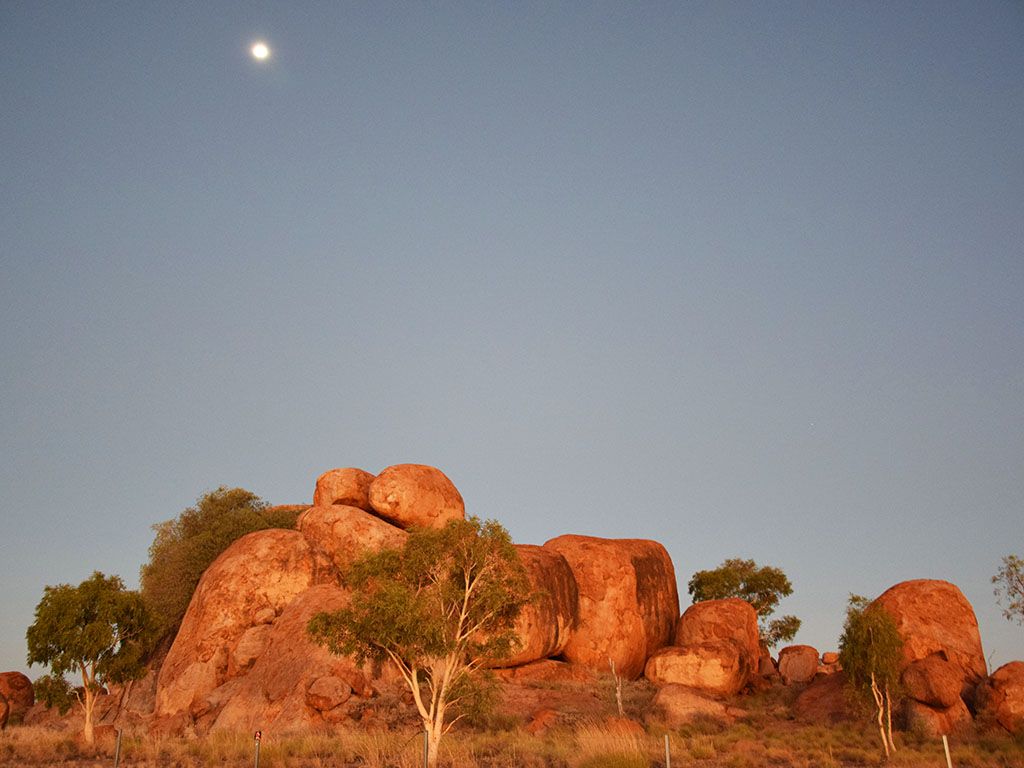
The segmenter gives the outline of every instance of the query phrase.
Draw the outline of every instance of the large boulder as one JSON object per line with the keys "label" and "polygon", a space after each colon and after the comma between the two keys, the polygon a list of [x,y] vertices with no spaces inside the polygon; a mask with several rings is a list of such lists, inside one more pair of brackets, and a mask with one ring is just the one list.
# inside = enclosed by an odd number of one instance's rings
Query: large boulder
{"label": "large boulder", "polygon": [[926,738],[937,738],[945,734],[954,734],[959,732],[972,722],[971,714],[963,701],[958,696],[955,703],[948,707],[933,707],[911,698],[905,699],[903,703],[903,716],[905,729]]}
{"label": "large boulder", "polygon": [[387,467],[371,483],[369,491],[369,501],[373,511],[384,519],[401,528],[416,526],[442,528],[450,519],[465,519],[465,507],[463,498],[451,480],[440,470],[427,465],[404,464]]}
{"label": "large boulder", "polygon": [[908,697],[935,709],[948,709],[961,700],[961,692],[964,676],[960,667],[946,658],[944,653],[936,653],[913,662],[906,666],[901,675],[901,681]]}
{"label": "large boulder", "polygon": [[341,571],[347,569],[362,552],[369,551],[378,551],[385,548],[401,548],[408,536],[407,532],[356,506],[336,504],[328,506],[314,506],[307,510],[298,521],[298,530],[321,548]]}
{"label": "large boulder", "polygon": [[673,565],[665,548],[657,542],[637,539],[608,539],[566,534],[546,542],[543,546],[562,554],[572,570],[579,592],[578,623],[562,653],[563,659],[599,670],[609,670],[609,660],[614,661],[616,674],[629,679],[640,677],[649,656],[670,642],[679,613],[677,585]]}
{"label": "large boulder", "polygon": [[15,671],[0,673],[0,693],[7,699],[10,710],[9,716],[10,722],[21,722],[27,712],[35,703],[34,691],[32,682],[25,674]]}
{"label": "large boulder", "polygon": [[718,599],[696,602],[688,608],[677,621],[672,645],[680,646],[697,645],[707,642],[728,639],[735,642],[745,658],[745,663],[753,670],[758,670],[761,651],[756,610],[746,601],[739,598]]}
{"label": "large boulder", "polygon": [[536,599],[523,609],[514,626],[522,645],[510,656],[495,664],[502,667],[519,666],[560,655],[565,649],[577,620],[578,604],[578,590],[574,575],[565,557],[555,550],[533,545],[516,545],[516,549],[525,568]]}
{"label": "large boulder", "polygon": [[919,579],[896,584],[875,600],[894,618],[899,635],[903,642],[901,668],[937,653],[944,653],[947,660],[956,664],[962,671],[962,697],[967,701],[972,699],[974,686],[987,676],[987,671],[977,622],[972,606],[955,585],[942,580]]}
{"label": "large boulder", "polygon": [[700,718],[713,718],[729,723],[746,714],[744,710],[707,696],[680,684],[667,684],[659,688],[653,700],[647,716],[649,722],[673,728]]}
{"label": "large boulder", "polygon": [[979,718],[992,718],[1003,727],[1013,732],[1024,733],[1024,661],[1013,661],[1002,666],[977,686],[975,704]]}
{"label": "large boulder", "polygon": [[819,665],[819,655],[816,648],[806,645],[793,645],[782,648],[778,655],[778,670],[783,682],[787,684],[808,682],[814,678],[817,673]]}
{"label": "large boulder", "polygon": [[262,650],[246,673],[197,701],[192,710],[199,730],[243,732],[260,728],[282,732],[327,723],[335,723],[347,716],[351,696],[370,697],[372,690],[367,674],[351,658],[334,655],[307,636],[306,626],[314,613],[339,610],[349,603],[346,589],[333,584],[323,584],[310,587],[295,597],[270,627]]}
{"label": "large boulder", "polygon": [[157,684],[155,713],[158,719],[189,712],[193,703],[242,673],[259,655],[271,632],[268,628],[296,596],[313,585],[338,582],[337,569],[325,553],[297,530],[267,529],[248,534],[231,544],[209,567],[200,580],[174,642],[161,668]]}
{"label": "large boulder", "polygon": [[644,676],[656,685],[680,684],[711,696],[725,698],[736,694],[744,687],[750,678],[752,670],[749,655],[734,640],[727,638],[686,646],[667,646],[657,651],[647,660]]}
{"label": "large boulder", "polygon": [[369,499],[369,490],[375,476],[361,469],[351,467],[328,470],[317,479],[312,506],[345,505],[372,512]]}

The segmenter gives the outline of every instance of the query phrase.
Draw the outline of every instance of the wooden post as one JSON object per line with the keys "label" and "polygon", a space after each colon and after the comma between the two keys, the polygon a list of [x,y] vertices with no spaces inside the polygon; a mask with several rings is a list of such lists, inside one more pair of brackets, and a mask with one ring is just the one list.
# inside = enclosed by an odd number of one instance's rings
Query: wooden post
{"label": "wooden post", "polygon": [[122,735],[122,730],[123,729],[119,728],[117,734],[116,746],[115,753],[115,759],[114,768],[118,768],[120,756]]}
{"label": "wooden post", "polygon": [[669,740],[669,736],[666,732],[665,737],[665,750],[666,764],[666,768],[671,768],[671,761]]}
{"label": "wooden post", "polygon": [[262,731],[258,730],[254,734],[255,748],[255,768],[259,768],[260,747],[262,735]]}
{"label": "wooden post", "polygon": [[952,768],[951,758],[948,744],[947,735],[943,733],[942,738],[944,747],[946,760],[947,764],[947,768]]}
{"label": "wooden post", "polygon": [[429,733],[425,728],[424,735],[423,760],[423,764],[424,768],[427,768],[428,764],[429,756]]}

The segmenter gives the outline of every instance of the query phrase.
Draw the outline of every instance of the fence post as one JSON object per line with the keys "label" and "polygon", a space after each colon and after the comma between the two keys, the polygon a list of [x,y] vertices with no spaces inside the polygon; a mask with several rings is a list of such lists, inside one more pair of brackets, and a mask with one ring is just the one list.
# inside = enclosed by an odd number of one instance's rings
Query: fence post
{"label": "fence post", "polygon": [[671,760],[670,751],[669,736],[666,732],[665,737],[665,750],[666,764],[666,768],[671,768]]}
{"label": "fence post", "polygon": [[259,768],[260,748],[262,734],[261,730],[257,730],[254,735],[255,749],[255,768]]}
{"label": "fence post", "polygon": [[942,739],[944,747],[946,760],[947,764],[947,768],[952,768],[951,758],[946,734],[942,734]]}
{"label": "fence post", "polygon": [[122,730],[123,729],[119,728],[117,734],[114,768],[118,768],[120,756],[122,735]]}
{"label": "fence post", "polygon": [[427,768],[428,764],[429,752],[429,733],[425,728],[424,734],[423,757],[423,764],[424,768]]}

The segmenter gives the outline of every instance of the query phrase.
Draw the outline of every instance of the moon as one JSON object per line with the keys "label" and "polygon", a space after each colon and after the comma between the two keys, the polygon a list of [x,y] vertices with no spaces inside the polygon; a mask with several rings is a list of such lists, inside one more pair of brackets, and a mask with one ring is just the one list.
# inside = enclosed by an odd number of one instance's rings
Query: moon
{"label": "moon", "polygon": [[252,46],[251,51],[252,56],[258,60],[262,60],[268,57],[270,52],[268,46],[262,42],[257,42]]}

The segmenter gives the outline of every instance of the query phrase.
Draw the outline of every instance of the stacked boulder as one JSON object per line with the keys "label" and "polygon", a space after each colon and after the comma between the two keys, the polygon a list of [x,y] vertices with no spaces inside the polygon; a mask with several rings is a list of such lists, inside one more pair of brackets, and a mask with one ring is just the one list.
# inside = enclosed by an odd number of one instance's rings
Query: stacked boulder
{"label": "stacked boulder", "polygon": [[8,722],[20,723],[28,711],[35,703],[34,690],[31,680],[21,672],[13,671],[0,673],[0,718],[4,727]]}
{"label": "stacked boulder", "polygon": [[[357,468],[333,469],[319,476],[311,505],[298,516],[296,530],[266,530],[248,534],[230,545],[204,573],[157,679],[152,730],[164,733],[234,731],[261,729],[293,730],[354,717],[363,702],[390,680],[388,669],[361,669],[349,658],[333,655],[309,639],[304,627],[314,613],[341,609],[350,597],[340,577],[361,552],[402,546],[410,526],[443,527],[449,520],[466,518],[463,498],[442,471],[425,465],[405,464],[388,467],[376,476]],[[501,663],[509,668],[504,679],[532,679],[566,673],[559,668],[607,671],[610,660],[619,676],[640,677],[649,657],[672,640],[679,609],[674,568],[665,548],[654,541],[561,536],[540,546],[516,545],[538,599],[524,609],[515,626],[522,642],[515,654]]]}

